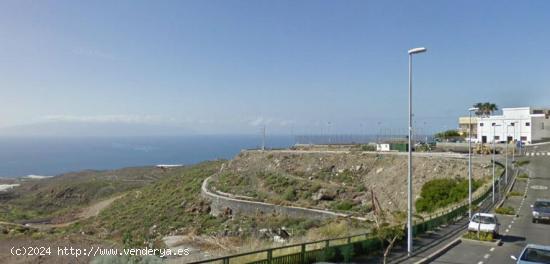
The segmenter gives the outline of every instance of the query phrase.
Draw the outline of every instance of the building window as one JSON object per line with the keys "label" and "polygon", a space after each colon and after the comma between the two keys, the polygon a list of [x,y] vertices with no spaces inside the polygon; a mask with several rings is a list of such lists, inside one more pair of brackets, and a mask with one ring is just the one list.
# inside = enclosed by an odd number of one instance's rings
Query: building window
{"label": "building window", "polygon": [[515,126],[515,123],[513,122],[512,121],[511,126]]}
{"label": "building window", "polygon": [[479,126],[482,127],[484,126],[484,123],[480,123]]}
{"label": "building window", "polygon": [[525,126],[529,127],[530,126],[530,122],[526,122],[525,125]]}
{"label": "building window", "polygon": [[527,137],[526,136],[522,136],[521,139],[521,141],[527,141]]}
{"label": "building window", "polygon": [[495,126],[496,124],[497,123],[492,123],[492,126]]}
{"label": "building window", "polygon": [[500,140],[500,137],[498,136],[494,136],[494,140]]}

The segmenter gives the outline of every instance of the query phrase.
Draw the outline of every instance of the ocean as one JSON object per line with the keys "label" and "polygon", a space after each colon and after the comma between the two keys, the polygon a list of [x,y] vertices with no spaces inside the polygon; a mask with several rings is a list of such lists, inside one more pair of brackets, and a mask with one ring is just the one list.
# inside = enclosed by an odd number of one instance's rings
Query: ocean
{"label": "ocean", "polygon": [[[31,175],[52,176],[64,173],[89,169],[102,170],[126,167],[162,164],[191,164],[207,160],[222,159],[231,159],[243,149],[260,148],[262,140],[260,136],[225,135],[209,135],[207,136],[156,137],[72,138],[0,138],[0,177],[18,177]],[[268,136],[265,144],[269,148],[285,148],[295,144],[293,136]]]}

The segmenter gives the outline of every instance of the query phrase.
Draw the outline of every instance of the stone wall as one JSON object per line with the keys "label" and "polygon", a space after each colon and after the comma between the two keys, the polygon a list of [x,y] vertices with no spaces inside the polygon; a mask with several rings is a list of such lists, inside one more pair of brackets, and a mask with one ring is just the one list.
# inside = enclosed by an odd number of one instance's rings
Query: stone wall
{"label": "stone wall", "polygon": [[[276,205],[262,202],[242,200],[230,197],[224,196],[212,192],[207,188],[210,178],[205,179],[202,185],[201,194],[203,197],[211,202],[211,214],[217,216],[222,215],[230,210],[231,214],[236,215],[247,215],[254,216],[260,214],[268,215],[273,214],[278,215],[282,215],[293,218],[299,218],[316,219],[320,220],[341,217],[349,217],[351,215],[324,210],[312,209],[300,207]],[[366,218],[358,217],[351,217],[360,220],[366,220]]]}

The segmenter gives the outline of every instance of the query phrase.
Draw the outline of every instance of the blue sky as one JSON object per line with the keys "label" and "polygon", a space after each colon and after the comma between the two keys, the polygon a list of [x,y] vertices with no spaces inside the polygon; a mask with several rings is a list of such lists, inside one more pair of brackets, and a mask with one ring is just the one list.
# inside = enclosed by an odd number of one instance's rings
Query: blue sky
{"label": "blue sky", "polygon": [[426,46],[429,52],[415,57],[414,91],[415,113],[418,130],[431,131],[455,127],[457,117],[465,113],[469,106],[478,101],[492,101],[503,107],[531,105],[550,106],[550,2],[538,1],[375,1],[0,1],[0,127],[11,129],[26,125],[39,131],[42,125],[90,124],[90,130],[107,125],[155,126],[185,133],[257,133],[264,123],[272,133],[339,133],[376,133],[381,129],[405,130],[407,119],[407,48]]}

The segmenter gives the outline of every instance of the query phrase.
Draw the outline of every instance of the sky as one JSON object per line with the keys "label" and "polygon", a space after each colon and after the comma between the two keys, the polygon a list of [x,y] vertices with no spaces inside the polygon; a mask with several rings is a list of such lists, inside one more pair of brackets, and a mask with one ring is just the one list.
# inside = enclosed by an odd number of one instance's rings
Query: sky
{"label": "sky", "polygon": [[[415,127],[419,134],[457,127],[457,116],[467,115],[467,108],[477,102],[493,101],[500,107],[531,106],[550,106],[550,1],[270,1],[165,1],[42,1],[0,1],[0,134],[40,135],[47,132],[58,135],[112,131],[119,134],[256,134],[263,125],[272,134],[374,134],[389,130],[405,133],[407,125],[408,49],[423,46],[429,51],[414,57],[413,100]],[[86,129],[66,129],[75,126]]]}

